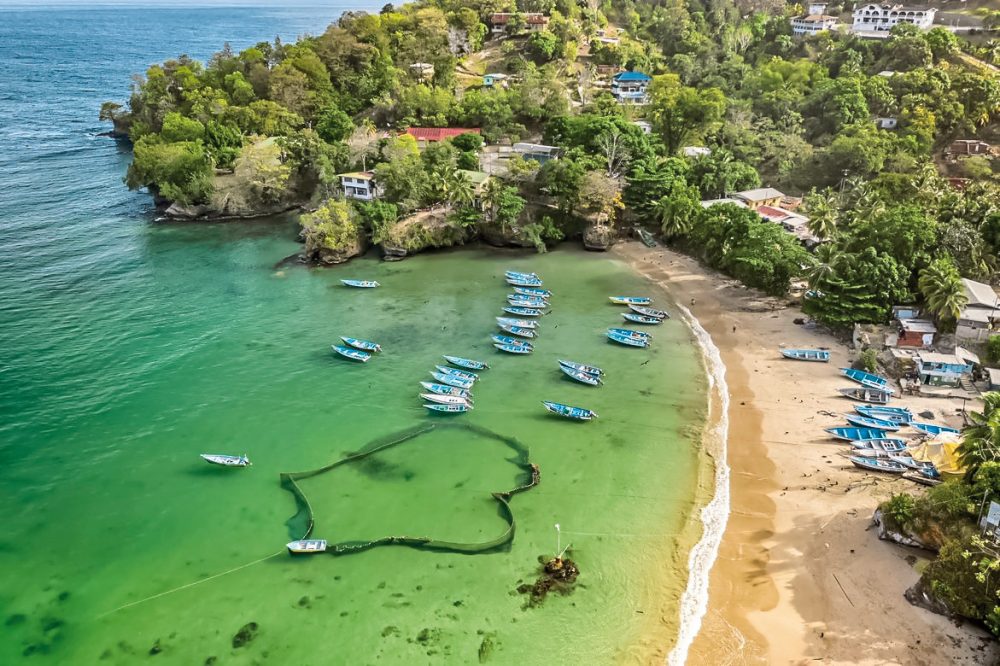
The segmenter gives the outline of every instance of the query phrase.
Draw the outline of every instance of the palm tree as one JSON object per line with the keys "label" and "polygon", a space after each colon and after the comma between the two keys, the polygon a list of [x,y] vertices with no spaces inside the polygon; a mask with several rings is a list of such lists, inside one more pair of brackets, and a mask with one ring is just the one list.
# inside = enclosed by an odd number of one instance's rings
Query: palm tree
{"label": "palm tree", "polygon": [[942,258],[934,261],[920,273],[918,285],[928,310],[939,320],[954,321],[958,319],[968,300],[959,272],[950,259]]}
{"label": "palm tree", "polygon": [[1000,460],[1000,392],[991,392],[983,395],[984,406],[982,412],[969,412],[968,417],[972,424],[962,432],[962,439],[958,447],[957,452],[959,462],[962,466],[967,468],[966,479],[971,480],[982,464],[991,461]]}
{"label": "palm tree", "polygon": [[832,189],[828,188],[819,193],[815,189],[808,194],[805,199],[806,210],[809,214],[809,220],[806,226],[812,234],[822,240],[829,240],[837,234],[840,211],[837,202],[837,195]]}
{"label": "palm tree", "polygon": [[447,197],[447,201],[454,206],[467,206],[472,204],[475,198],[475,189],[471,180],[466,174],[456,171],[451,174],[449,179]]}
{"label": "palm tree", "polygon": [[815,255],[817,261],[809,270],[807,274],[807,280],[810,288],[814,290],[820,289],[821,285],[836,276],[838,268],[848,258],[835,244],[827,243],[817,247]]}
{"label": "palm tree", "polygon": [[688,202],[682,197],[668,195],[663,197],[655,204],[656,216],[660,221],[663,234],[669,238],[686,235],[691,231],[694,215]]}

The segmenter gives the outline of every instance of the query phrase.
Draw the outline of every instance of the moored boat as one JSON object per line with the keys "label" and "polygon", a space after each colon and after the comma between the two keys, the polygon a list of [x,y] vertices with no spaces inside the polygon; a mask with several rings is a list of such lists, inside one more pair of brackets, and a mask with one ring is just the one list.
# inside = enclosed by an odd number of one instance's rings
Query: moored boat
{"label": "moored boat", "polygon": [[246,455],[237,456],[222,454],[200,454],[201,458],[212,464],[230,467],[245,467],[253,465]]}
{"label": "moored boat", "polygon": [[626,320],[635,323],[650,325],[655,325],[662,324],[663,320],[659,318],[628,312],[626,312],[621,315]]}
{"label": "moored boat", "polygon": [[440,365],[436,365],[435,368],[438,372],[452,376],[456,376],[470,382],[474,382],[478,381],[479,377],[478,375],[472,372],[456,369],[446,366]]}
{"label": "moored boat", "polygon": [[853,426],[875,428],[891,431],[898,431],[900,427],[899,423],[864,416],[859,414],[844,414],[844,418]]}
{"label": "moored boat", "polygon": [[522,346],[533,350],[533,346],[531,343],[508,336],[493,334],[491,337],[494,343],[504,345]]}
{"label": "moored boat", "polygon": [[652,303],[652,299],[648,297],[618,296],[610,296],[609,298],[612,303],[622,305],[637,305],[644,306]]}
{"label": "moored boat", "polygon": [[506,298],[510,305],[516,305],[522,307],[532,307],[538,309],[546,308],[548,305],[547,301],[539,297],[516,294],[508,294]]}
{"label": "moored boat", "polygon": [[465,398],[471,401],[472,397],[472,392],[468,390],[444,384],[439,384],[430,382],[420,381],[421,386],[428,391],[441,395],[455,396]]}
{"label": "moored boat", "polygon": [[536,329],[538,326],[538,322],[533,320],[525,319],[517,319],[505,317],[496,317],[497,324],[516,326],[529,329]]}
{"label": "moored boat", "polygon": [[556,414],[563,417],[575,420],[588,421],[598,417],[598,414],[592,410],[548,401],[543,401],[544,408],[552,413]]}
{"label": "moored boat", "polygon": [[913,421],[913,415],[908,408],[871,405],[856,405],[855,411],[865,416],[903,424],[907,424]]}
{"label": "moored boat", "polygon": [[372,354],[368,352],[340,345],[331,345],[332,349],[338,354],[352,360],[362,362],[366,362],[371,358]]}
{"label": "moored boat", "polygon": [[841,373],[846,377],[866,387],[879,389],[891,393],[895,392],[892,388],[888,386],[888,379],[874,374],[852,368],[841,368]]}
{"label": "moored boat", "polygon": [[853,456],[848,459],[857,467],[873,471],[901,474],[908,470],[905,466],[898,462],[889,459],[879,458],[869,458],[857,456]]}
{"label": "moored boat", "polygon": [[544,289],[529,287],[514,287],[514,293],[522,295],[536,297],[548,300],[552,295],[551,291]]}
{"label": "moored boat", "polygon": [[540,308],[534,308],[526,306],[508,306],[503,308],[503,311],[512,314],[524,317],[538,317],[545,314],[544,310]]}
{"label": "moored boat", "polygon": [[828,362],[830,358],[830,351],[811,349],[780,349],[780,353],[785,357],[793,360],[823,362]]}
{"label": "moored boat", "polygon": [[342,279],[341,281],[345,286],[357,288],[375,288],[381,286],[377,281],[369,280]]}
{"label": "moored boat", "polygon": [[541,279],[528,277],[506,277],[505,279],[508,284],[515,287],[530,288],[538,288],[543,286],[543,282]]}
{"label": "moored boat", "polygon": [[540,277],[537,273],[531,272],[523,272],[507,270],[505,273],[505,277],[524,277],[536,279],[540,279]]}
{"label": "moored boat", "polygon": [[467,404],[451,404],[427,403],[423,405],[426,409],[433,411],[445,413],[464,413],[470,410],[472,407]]}
{"label": "moored boat", "polygon": [[559,360],[558,363],[562,366],[567,367],[593,375],[605,375],[604,371],[598,367],[565,360]]}
{"label": "moored boat", "polygon": [[295,540],[285,545],[291,554],[311,554],[322,553],[326,551],[328,545],[326,540],[316,539]]}
{"label": "moored boat", "polygon": [[445,395],[434,393],[422,393],[418,396],[427,402],[442,404],[468,405],[472,409],[472,404],[468,399],[457,396]]}
{"label": "moored boat", "polygon": [[486,362],[454,356],[447,355],[443,355],[444,359],[453,365],[471,370],[478,370],[489,369],[489,366]]}
{"label": "moored boat", "polygon": [[835,438],[847,441],[864,440],[878,440],[890,438],[887,431],[874,428],[850,427],[832,427],[824,430]]}
{"label": "moored boat", "polygon": [[340,336],[341,340],[351,347],[365,351],[374,352],[379,352],[383,350],[380,345],[373,342],[345,336]]}
{"label": "moored boat", "polygon": [[859,387],[855,388],[843,388],[837,389],[841,394],[853,400],[879,405],[883,405],[889,402],[892,396],[889,392],[883,390],[866,387]]}
{"label": "moored boat", "polygon": [[512,354],[524,355],[531,354],[533,350],[532,348],[521,345],[506,344],[494,343],[494,346],[497,350]]}
{"label": "moored boat", "polygon": [[665,319],[670,317],[669,312],[631,303],[628,306],[630,310],[638,314],[660,318],[661,319]]}
{"label": "moored boat", "polygon": [[562,372],[571,378],[578,382],[593,386],[598,386],[602,383],[600,377],[597,375],[574,369],[566,366],[560,365],[559,367]]}
{"label": "moored boat", "polygon": [[649,346],[649,341],[646,339],[625,334],[620,333],[613,329],[609,329],[606,334],[609,339],[620,344],[627,346],[645,348]]}
{"label": "moored boat", "polygon": [[532,329],[506,324],[498,324],[498,327],[505,332],[524,338],[531,339],[535,338],[537,335],[536,331]]}
{"label": "moored boat", "polygon": [[648,340],[652,340],[653,336],[652,334],[641,331],[630,329],[612,327],[608,329],[619,334],[639,339]]}
{"label": "moored boat", "polygon": [[924,434],[931,435],[938,435],[943,433],[960,434],[960,430],[950,427],[927,423],[911,422],[909,426]]}
{"label": "moored boat", "polygon": [[438,383],[447,385],[466,390],[472,389],[473,382],[469,381],[458,376],[432,371],[430,374]]}
{"label": "moored boat", "polygon": [[891,437],[877,439],[866,439],[850,440],[849,442],[852,447],[856,449],[876,449],[885,453],[894,453],[907,450],[907,440]]}

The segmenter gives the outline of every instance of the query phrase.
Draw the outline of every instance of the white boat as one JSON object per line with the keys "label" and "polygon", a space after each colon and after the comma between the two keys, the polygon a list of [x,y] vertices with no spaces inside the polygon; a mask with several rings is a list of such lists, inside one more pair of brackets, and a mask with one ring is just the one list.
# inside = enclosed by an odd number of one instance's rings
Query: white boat
{"label": "white boat", "polygon": [[293,554],[313,554],[326,552],[327,546],[327,541],[319,539],[308,539],[306,540],[300,540],[289,542],[286,546],[289,552]]}
{"label": "white boat", "polygon": [[471,408],[471,404],[469,400],[463,397],[450,395],[446,395],[434,393],[420,393],[420,397],[426,401],[442,404],[467,405]]}
{"label": "white boat", "polygon": [[200,454],[200,457],[212,464],[233,467],[245,467],[253,465],[246,455],[241,456],[237,456],[221,454]]}

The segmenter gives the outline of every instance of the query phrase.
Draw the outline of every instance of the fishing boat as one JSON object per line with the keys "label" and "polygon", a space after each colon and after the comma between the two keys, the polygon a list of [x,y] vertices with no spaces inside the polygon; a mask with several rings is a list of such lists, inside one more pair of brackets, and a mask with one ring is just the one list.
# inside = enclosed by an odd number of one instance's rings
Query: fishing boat
{"label": "fishing boat", "polygon": [[628,306],[630,310],[638,314],[655,317],[662,319],[670,318],[670,314],[665,311],[660,310],[640,305],[630,303]]}
{"label": "fishing boat", "polygon": [[890,393],[894,392],[892,388],[888,386],[888,379],[868,372],[851,368],[841,368],[841,373],[848,378],[866,387],[881,389]]}
{"label": "fishing boat", "polygon": [[521,295],[538,297],[548,300],[552,295],[551,291],[544,289],[528,287],[514,287],[514,292]]}
{"label": "fishing boat", "polygon": [[533,320],[523,319],[517,319],[505,317],[496,317],[497,324],[516,326],[529,329],[536,329],[538,326],[538,322]]}
{"label": "fishing boat", "polygon": [[253,465],[246,455],[238,456],[219,454],[200,454],[201,458],[212,464],[230,467],[245,467]]}
{"label": "fishing boat", "polygon": [[956,434],[960,434],[960,430],[940,425],[925,423],[911,422],[909,425],[920,432],[932,436],[944,433]]}
{"label": "fishing boat", "polygon": [[613,329],[609,329],[606,334],[609,339],[620,344],[627,346],[644,348],[649,346],[649,341],[645,339],[624,334],[617,332]]}
{"label": "fishing boat", "polygon": [[622,313],[622,317],[627,321],[635,323],[650,325],[655,325],[662,324],[663,320],[659,318],[628,312]]}
{"label": "fishing boat", "polygon": [[821,350],[811,349],[780,349],[780,353],[785,357],[793,360],[823,362],[828,362],[830,358],[830,352]]}
{"label": "fishing boat", "polygon": [[455,396],[465,398],[471,401],[472,397],[472,392],[468,390],[444,384],[439,384],[430,382],[420,381],[421,386],[428,391],[441,395]]}
{"label": "fishing boat", "polygon": [[640,238],[640,239],[646,247],[652,248],[657,246],[653,234],[646,230],[638,227],[636,229],[637,234]]}
{"label": "fishing boat", "polygon": [[920,470],[925,463],[916,460],[908,455],[895,455],[889,455],[889,460],[899,463],[911,470]]}
{"label": "fishing boat", "polygon": [[289,542],[286,546],[288,550],[291,554],[313,554],[326,552],[327,546],[327,541],[318,539],[309,539],[307,540],[300,540]]}
{"label": "fishing boat", "polygon": [[899,438],[887,437],[878,439],[866,439],[852,440],[848,443],[855,449],[875,449],[887,453],[894,453],[907,450],[907,441]]}
{"label": "fishing boat", "polygon": [[558,368],[565,374],[578,382],[593,386],[599,386],[602,382],[598,375],[588,373],[561,365]]}
{"label": "fishing boat", "polygon": [[641,331],[636,331],[636,330],[612,327],[608,330],[623,335],[644,340],[652,340],[652,334]]}
{"label": "fishing boat", "polygon": [[526,355],[532,353],[533,349],[531,348],[520,345],[504,344],[494,343],[494,347],[500,351],[513,354]]}
{"label": "fishing boat", "polygon": [[853,456],[848,459],[857,467],[873,471],[901,474],[905,472],[907,468],[899,462],[881,458],[873,458]]}
{"label": "fishing boat", "polygon": [[604,371],[598,367],[574,362],[570,361],[560,360],[558,362],[560,366],[566,367],[593,375],[605,375]]}
{"label": "fishing boat", "polygon": [[366,362],[371,358],[372,354],[368,352],[355,349],[340,345],[332,345],[332,348],[336,353],[349,359],[361,362]]}
{"label": "fishing boat", "polygon": [[479,377],[477,374],[470,372],[456,369],[446,366],[440,365],[436,365],[435,368],[438,372],[452,376],[456,376],[470,382],[474,382],[478,381]]}
{"label": "fishing boat", "polygon": [[544,407],[550,412],[571,419],[584,421],[588,421],[598,417],[597,413],[591,410],[583,408],[570,406],[555,402],[543,401]]}
{"label": "fishing boat", "polygon": [[345,336],[340,336],[345,343],[351,347],[365,351],[374,352],[379,352],[383,350],[380,345],[376,343],[368,341]]}
{"label": "fishing boat", "polygon": [[426,409],[433,411],[447,413],[464,413],[473,408],[467,404],[451,404],[427,403],[423,405]]}
{"label": "fishing boat", "polygon": [[536,331],[532,329],[506,324],[498,324],[498,327],[505,332],[521,337],[531,339],[535,338],[537,335]]}
{"label": "fishing boat", "polygon": [[608,297],[612,303],[620,305],[639,305],[644,306],[652,303],[652,299],[648,297],[615,296]]}
{"label": "fishing boat", "polygon": [[531,272],[524,272],[507,270],[505,273],[505,277],[527,277],[539,279],[540,277],[537,273]]}
{"label": "fishing boat", "polygon": [[543,284],[542,280],[535,278],[523,276],[525,277],[506,277],[506,282],[510,285],[515,287],[530,288],[540,288]]}
{"label": "fishing boat", "polygon": [[926,462],[926,466],[910,472],[904,473],[902,477],[922,485],[929,486],[935,486],[941,484],[942,480],[938,471],[932,464]]}
{"label": "fishing boat", "polygon": [[494,343],[504,345],[522,346],[533,350],[533,346],[531,343],[504,335],[495,334],[491,336]]}
{"label": "fishing boat", "polygon": [[478,370],[489,369],[489,365],[485,362],[455,356],[443,355],[443,358],[450,363],[456,366],[472,370]]}
{"label": "fishing boat", "polygon": [[503,308],[504,312],[524,317],[537,317],[545,314],[544,310],[540,308],[534,308],[526,306],[508,306]]}
{"label": "fishing boat", "polygon": [[890,438],[885,430],[873,428],[851,427],[835,427],[824,429],[835,438],[846,441],[867,440],[878,440]]}
{"label": "fishing boat", "polygon": [[540,309],[549,306],[545,299],[535,296],[527,296],[519,294],[507,294],[507,302],[512,305],[516,305],[524,307],[532,307]]}
{"label": "fishing boat", "polygon": [[856,405],[855,411],[865,416],[903,424],[910,424],[913,420],[913,415],[907,408],[872,405]]}
{"label": "fishing boat", "polygon": [[438,383],[466,390],[470,390],[472,388],[473,382],[464,379],[455,375],[450,375],[445,373],[435,372],[432,371],[430,374]]}
{"label": "fishing boat", "polygon": [[380,282],[369,280],[364,280],[342,279],[341,282],[346,286],[356,288],[375,288],[380,286]]}
{"label": "fishing boat", "polygon": [[901,426],[897,423],[864,416],[859,414],[845,414],[844,417],[850,425],[861,427],[876,428],[891,431],[898,431]]}
{"label": "fishing boat", "polygon": [[841,394],[853,400],[879,405],[883,405],[889,402],[892,396],[888,391],[866,387],[860,387],[858,388],[842,388],[838,390]]}
{"label": "fishing boat", "polygon": [[467,405],[472,408],[471,402],[464,398],[457,396],[452,396],[433,393],[422,393],[418,395],[427,402],[431,402],[441,404]]}

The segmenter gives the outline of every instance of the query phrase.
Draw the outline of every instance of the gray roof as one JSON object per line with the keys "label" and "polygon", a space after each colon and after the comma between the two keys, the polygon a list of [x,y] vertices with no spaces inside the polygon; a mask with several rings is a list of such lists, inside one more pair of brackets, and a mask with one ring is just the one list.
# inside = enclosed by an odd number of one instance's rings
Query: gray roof
{"label": "gray roof", "polygon": [[968,306],[975,307],[987,307],[992,309],[998,307],[998,298],[997,294],[990,285],[963,278],[962,281],[965,287],[965,291],[968,298]]}
{"label": "gray roof", "polygon": [[746,208],[746,204],[741,200],[730,198],[723,198],[721,199],[704,200],[700,202],[703,208],[708,208],[715,205],[724,204],[733,204],[741,207]]}
{"label": "gray roof", "polygon": [[922,333],[935,333],[938,331],[932,321],[917,319],[902,319],[900,321],[901,327],[904,331]]}
{"label": "gray roof", "polygon": [[784,197],[784,194],[774,188],[767,187],[738,192],[733,195],[734,196],[752,202]]}

